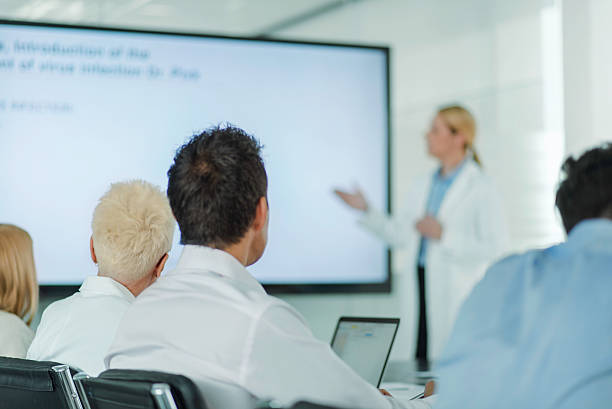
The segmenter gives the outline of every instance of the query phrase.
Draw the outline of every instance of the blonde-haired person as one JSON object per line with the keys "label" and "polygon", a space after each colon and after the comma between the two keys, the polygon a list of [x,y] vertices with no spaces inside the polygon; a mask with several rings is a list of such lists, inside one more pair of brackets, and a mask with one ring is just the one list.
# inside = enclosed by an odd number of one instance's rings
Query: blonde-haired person
{"label": "blonde-haired person", "polygon": [[485,175],[475,149],[476,123],[470,112],[462,106],[453,105],[440,108],[432,122],[430,131],[426,134],[428,153],[438,160],[438,167],[431,173],[417,179],[412,183],[405,201],[409,206],[398,214],[388,215],[370,207],[361,191],[349,192],[336,190],[336,194],[349,206],[364,213],[360,224],[395,248],[404,248],[410,251],[409,272],[415,271],[418,304],[417,311],[418,317],[415,358],[423,362],[439,357],[453,324],[460,305],[484,273],[488,265],[504,253],[507,239],[507,232],[501,198],[489,177]]}
{"label": "blonde-haired person", "polygon": [[16,226],[8,224],[0,224],[0,356],[6,356],[20,358],[24,358],[34,335],[33,331],[29,328],[38,306],[38,288],[33,253],[32,239],[26,231]]}
{"label": "blonde-haired person", "polygon": [[83,370],[91,375],[95,375],[104,370],[103,359],[112,341],[121,318],[134,299],[160,276],[171,248],[175,225],[175,221],[165,194],[158,188],[144,181],[137,180],[129,182],[112,184],[110,189],[100,200],[93,214],[90,248],[92,261],[98,265],[98,274],[85,280],[78,292],[67,298],[53,303],[46,309],[27,355],[28,359],[49,360],[65,363]]}

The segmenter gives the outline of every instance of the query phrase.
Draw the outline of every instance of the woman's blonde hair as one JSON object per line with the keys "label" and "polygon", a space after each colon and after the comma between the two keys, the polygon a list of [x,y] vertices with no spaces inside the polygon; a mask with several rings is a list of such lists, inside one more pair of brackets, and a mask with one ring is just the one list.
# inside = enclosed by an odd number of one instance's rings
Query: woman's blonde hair
{"label": "woman's blonde hair", "polygon": [[8,224],[0,224],[0,310],[15,314],[26,321],[30,325],[38,307],[38,286],[35,265],[33,255],[33,246],[31,237],[26,231],[16,226]]}
{"label": "woman's blonde hair", "polygon": [[170,251],[176,223],[165,194],[155,186],[140,179],[128,182],[114,183],[102,197],[94,211],[92,222],[92,236],[100,275],[111,277],[124,283],[129,283],[139,280],[152,270],[164,254]]}
{"label": "woman's blonde hair", "polygon": [[439,109],[438,113],[453,133],[462,133],[466,138],[466,149],[469,149],[473,155],[474,161],[480,166],[482,166],[479,156],[476,152],[474,144],[476,133],[476,125],[475,120],[471,113],[464,107],[457,105],[449,105]]}

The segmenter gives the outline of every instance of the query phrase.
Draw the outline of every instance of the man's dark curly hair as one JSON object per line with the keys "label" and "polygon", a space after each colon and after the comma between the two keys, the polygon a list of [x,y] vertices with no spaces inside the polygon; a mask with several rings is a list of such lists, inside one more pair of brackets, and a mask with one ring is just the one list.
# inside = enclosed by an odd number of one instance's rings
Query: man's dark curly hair
{"label": "man's dark curly hair", "polygon": [[556,203],[561,215],[565,229],[569,233],[581,220],[604,217],[612,219],[612,143],[607,143],[599,147],[589,150],[577,159],[569,157],[562,166],[565,177],[557,190]]}
{"label": "man's dark curly hair", "polygon": [[262,147],[256,139],[242,130],[231,125],[208,128],[179,148],[168,172],[168,187],[167,192],[171,207],[181,231],[181,244],[202,245],[222,249],[240,241],[254,220],[257,205],[260,198],[267,196],[267,176],[261,154]]}

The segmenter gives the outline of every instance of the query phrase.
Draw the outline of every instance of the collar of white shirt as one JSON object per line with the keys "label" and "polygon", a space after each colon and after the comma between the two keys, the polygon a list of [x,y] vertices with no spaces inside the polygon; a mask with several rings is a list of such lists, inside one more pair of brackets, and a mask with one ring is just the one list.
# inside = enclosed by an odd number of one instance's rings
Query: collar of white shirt
{"label": "collar of white shirt", "polygon": [[239,261],[230,254],[224,251],[203,246],[193,245],[185,245],[175,269],[166,274],[170,276],[177,274],[187,273],[204,270],[208,272],[220,275],[238,281],[249,288],[266,295],[266,293],[262,286],[248,271]]}
{"label": "collar of white shirt", "polygon": [[98,276],[89,276],[84,281],[79,290],[82,296],[85,297],[105,295],[114,296],[126,299],[127,301],[132,302],[136,297],[123,285],[110,277]]}

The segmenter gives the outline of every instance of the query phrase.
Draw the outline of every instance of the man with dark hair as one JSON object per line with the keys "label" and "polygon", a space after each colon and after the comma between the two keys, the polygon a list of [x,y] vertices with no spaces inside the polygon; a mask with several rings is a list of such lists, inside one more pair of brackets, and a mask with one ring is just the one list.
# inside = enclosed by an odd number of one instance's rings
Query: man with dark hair
{"label": "man with dark hair", "polygon": [[[229,127],[208,129],[180,148],[169,171],[168,197],[181,231],[181,242],[186,245],[176,268],[140,295],[123,319],[105,363],[112,368],[135,368],[179,373],[188,376],[199,385],[211,409],[255,407],[248,398],[236,401],[236,391],[246,391],[252,397],[276,400],[285,405],[304,400],[344,407],[369,409],[402,407],[401,403],[383,395],[359,376],[334,354],[329,345],[315,338],[298,312],[285,302],[268,295],[246,268],[261,257],[266,246],[268,221],[267,180],[258,142],[239,128]],[[409,407],[431,407],[425,402],[419,402]]]}
{"label": "man with dark hair", "polygon": [[[211,129],[192,139],[179,150],[168,173],[169,180],[167,193],[181,232],[181,245],[200,245],[222,249],[239,242],[257,215],[257,208],[260,204],[267,215],[267,176],[260,154],[261,148],[257,141],[238,128],[229,127]],[[256,261],[252,260],[248,265]]]}
{"label": "man with dark hair", "polygon": [[542,408],[571,409],[609,408],[612,403],[612,258],[612,144],[590,150],[577,159],[568,158],[562,167],[565,177],[557,190],[556,200],[568,237],[566,242],[552,247],[509,257],[492,266],[464,304],[437,370],[439,377],[439,396],[436,408],[444,409],[453,408],[489,409]]}
{"label": "man with dark hair", "polygon": [[612,219],[612,144],[607,144],[602,147],[593,149],[586,152],[577,160],[571,157],[567,159],[561,169],[567,175],[557,191],[556,204],[562,217],[564,227],[568,233],[581,221],[587,219],[594,219],[603,217]]}

